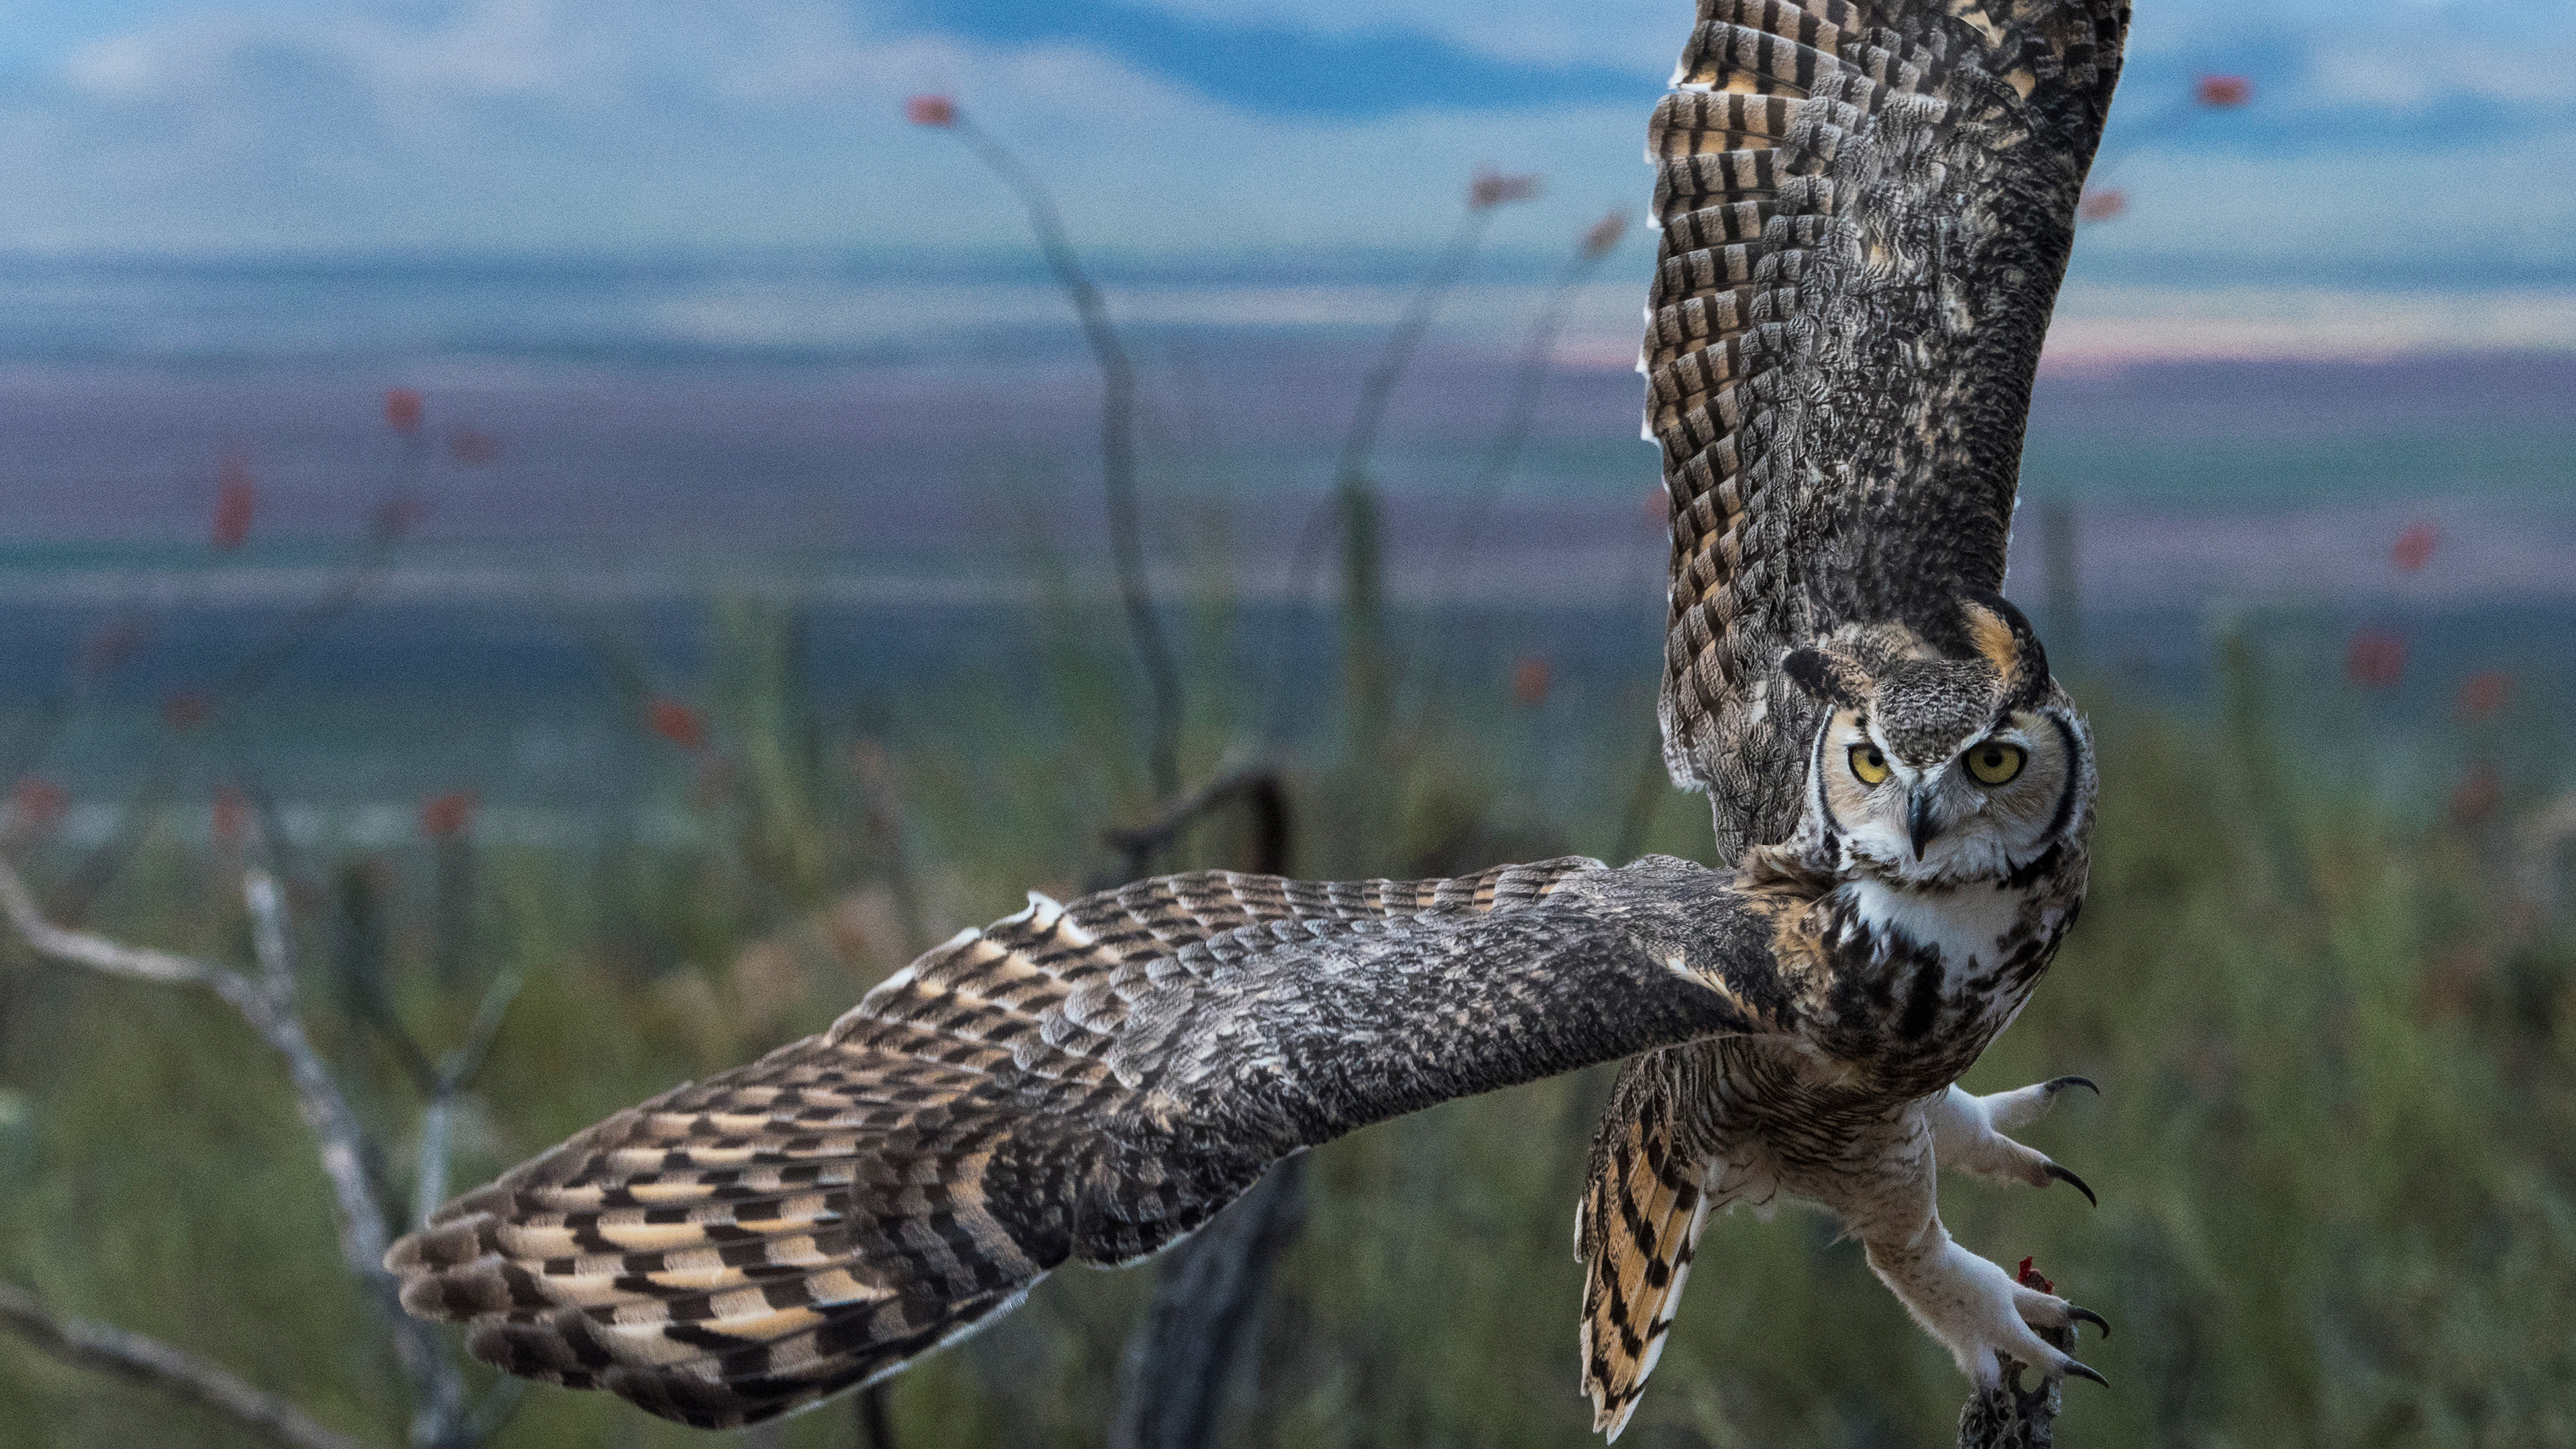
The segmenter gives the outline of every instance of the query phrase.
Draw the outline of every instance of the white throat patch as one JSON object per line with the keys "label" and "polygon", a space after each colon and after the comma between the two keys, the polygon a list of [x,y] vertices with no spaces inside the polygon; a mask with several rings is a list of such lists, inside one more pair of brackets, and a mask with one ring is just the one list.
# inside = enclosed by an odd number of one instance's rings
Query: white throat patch
{"label": "white throat patch", "polygon": [[1837,886],[1837,892],[1853,906],[1857,918],[1876,936],[1897,935],[1916,945],[1940,950],[1945,975],[1955,976],[1981,960],[1990,965],[1997,956],[1997,944],[2019,921],[2024,896],[1999,884],[1976,883],[1926,890],[1902,890],[1875,879],[1863,878]]}

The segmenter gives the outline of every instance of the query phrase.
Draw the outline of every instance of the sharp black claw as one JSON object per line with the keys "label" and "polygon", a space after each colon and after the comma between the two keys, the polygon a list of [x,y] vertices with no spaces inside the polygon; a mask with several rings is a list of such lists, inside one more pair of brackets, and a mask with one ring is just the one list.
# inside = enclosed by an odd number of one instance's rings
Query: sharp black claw
{"label": "sharp black claw", "polygon": [[2091,1079],[2078,1075],[2071,1075],[2058,1077],[2045,1084],[2048,1093],[2052,1096],[2070,1086],[2081,1086],[2091,1091],[2097,1096],[2101,1095],[2101,1090]]}
{"label": "sharp black claw", "polygon": [[2068,1317],[2077,1322],[2089,1322],[2098,1327],[2103,1338],[2107,1339],[2111,1333],[2111,1326],[2103,1317],[2091,1310],[2070,1304],[2067,1308]]}
{"label": "sharp black claw", "polygon": [[2065,1182],[2074,1187],[2085,1196],[2090,1204],[2098,1208],[2098,1198],[2085,1182],[2073,1172],[2053,1162],[2044,1164],[2043,1171],[2048,1177]]}
{"label": "sharp black claw", "polygon": [[2072,1376],[2082,1377],[2108,1388],[2110,1383],[2103,1375],[2086,1365],[2070,1358],[2065,1365],[2065,1373]]}

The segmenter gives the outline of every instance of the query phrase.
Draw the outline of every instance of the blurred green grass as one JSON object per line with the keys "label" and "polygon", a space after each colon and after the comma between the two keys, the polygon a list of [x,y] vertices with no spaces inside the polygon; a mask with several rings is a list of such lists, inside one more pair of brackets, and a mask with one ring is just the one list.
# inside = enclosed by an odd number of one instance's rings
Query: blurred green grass
{"label": "blurred green grass", "polygon": [[[2116,1387],[2075,1387],[2060,1432],[2074,1445],[2544,1445],[2576,1443],[2575,932],[2518,897],[2517,798],[2472,821],[2378,795],[2369,760],[2318,758],[2306,722],[2356,708],[2330,693],[2283,697],[2242,640],[2224,646],[2230,708],[2206,722],[2138,712],[2078,681],[2096,721],[2105,787],[2087,916],[2028,1011],[1969,1076],[1978,1091],[2082,1072],[2106,1095],[2064,1102],[2030,1139],[2084,1174],[2104,1200],[1945,1179],[1943,1213],[1966,1244],[2007,1264],[2025,1255],[2118,1330],[2086,1355]],[[483,978],[510,969],[527,978],[464,1115],[453,1182],[464,1187],[638,1099],[818,1028],[929,939],[1015,909],[1026,887],[1069,895],[1108,868],[1097,830],[1145,812],[1117,636],[1080,609],[1044,611],[1062,665],[1045,681],[960,680],[953,697],[907,707],[1000,721],[968,740],[883,739],[815,704],[797,679],[792,616],[725,604],[702,757],[674,755],[659,792],[693,822],[684,839],[477,848],[465,920],[432,909],[429,854],[298,862],[296,896],[312,1025],[382,1137],[388,1200],[405,1203],[418,1093],[398,1065],[389,1020],[434,1050],[464,1032]],[[12,941],[0,949],[0,1271],[63,1308],[193,1348],[347,1431],[399,1443],[402,1383],[333,1249],[329,1200],[277,1062],[213,999],[41,965]],[[1606,1071],[1443,1107],[1318,1151],[1307,1225],[1276,1284],[1257,1361],[1232,1392],[1229,1445],[1531,1445],[1587,1442],[1574,1358],[1573,1202]],[[1665,1361],[1623,1445],[1947,1443],[1964,1386],[1824,1217],[1795,1208],[1712,1223]],[[1401,715],[1380,758],[1292,766],[1301,874],[1421,874],[1620,843],[1706,858],[1704,805],[1666,790],[1629,818],[1650,746],[1649,679],[1577,733],[1540,735],[1496,680]],[[905,1446],[1101,1443],[1125,1332],[1149,1275],[1073,1270],[1041,1287],[1018,1316],[893,1381],[891,1414]],[[251,1444],[223,1422],[0,1341],[0,1445]],[[123,938],[242,960],[248,932],[225,861],[167,831],[149,837],[88,918]],[[604,1396],[535,1388],[495,1444],[599,1446],[704,1443]],[[1585,809],[1550,816],[1514,785],[1513,763],[1542,748],[1600,783]],[[1236,690],[1203,668],[1193,692],[1191,778],[1217,767]],[[752,1435],[763,1445],[850,1445],[856,1422],[846,1399]],[[1222,821],[1193,832],[1165,867],[1230,863],[1242,845]],[[439,978],[440,931],[470,933],[471,981]],[[348,929],[347,891],[373,892],[378,935]],[[40,887],[67,863],[39,849],[29,866]]]}

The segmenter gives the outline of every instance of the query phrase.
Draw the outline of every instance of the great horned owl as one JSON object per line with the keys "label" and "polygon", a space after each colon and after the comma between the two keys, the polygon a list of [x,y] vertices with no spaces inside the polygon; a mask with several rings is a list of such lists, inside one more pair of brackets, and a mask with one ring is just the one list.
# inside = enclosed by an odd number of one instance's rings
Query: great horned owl
{"label": "great horned owl", "polygon": [[2051,1375],[2092,1372],[2032,1331],[2099,1319],[1961,1249],[1936,1213],[1935,1165],[2043,1184],[2073,1175],[2003,1135],[2072,1078],[1978,1099],[1952,1084],[2023,1005],[2081,904],[2096,781],[2088,737],[2026,620],[1998,595],[2031,379],[2127,28],[2119,0],[1701,0],[1700,22],[1650,133],[1663,244],[1647,331],[1648,417],[1673,503],[1673,571],[1662,723],[1675,780],[1710,792],[1722,869],[1656,856],[1616,869],[1572,858],[1438,881],[1320,884],[1220,873],[1165,877],[1026,911],[928,952],[821,1035],[610,1118],[446,1207],[387,1257],[412,1313],[467,1322],[474,1353],[517,1374],[614,1391],[663,1416],[714,1427],[757,1421],[891,1371],[1010,1306],[1062,1262],[1131,1263],[1194,1229],[1286,1155],[1433,1103],[1627,1057],[1581,1203],[1583,1378],[1604,1431],[1624,1426],[1663,1341],[1698,1231],[1712,1207],[1794,1192],[1840,1213],[1881,1278],[1981,1384],[2012,1359]]}
{"label": "great horned owl", "polygon": [[1964,626],[1980,652],[1962,660],[1931,649],[1908,628],[1854,629],[1786,656],[1784,679],[1814,707],[1802,815],[1788,842],[1744,850],[1736,882],[1803,903],[1771,944],[1776,960],[1802,963],[1822,992],[1802,1031],[1715,1037],[1639,1057],[1623,1071],[1594,1149],[1576,1240],[1588,1269],[1582,1336],[1585,1383],[1601,1429],[1618,1432],[1655,1364],[1708,1213],[1735,1203],[1766,1206],[1783,1190],[1826,1205],[1865,1247],[1871,1267],[1980,1385],[1996,1381],[1998,1356],[2055,1372],[2092,1373],[2030,1331],[2094,1316],[2020,1285],[1949,1238],[1934,1204],[1934,1165],[2042,1185],[2062,1179],[2093,1195],[2072,1173],[2001,1133],[2034,1118],[2073,1077],[1982,1099],[1951,1085],[2020,1010],[2082,904],[2096,783],[2089,735],[2024,618],[2007,602],[1989,595],[1960,602]]}

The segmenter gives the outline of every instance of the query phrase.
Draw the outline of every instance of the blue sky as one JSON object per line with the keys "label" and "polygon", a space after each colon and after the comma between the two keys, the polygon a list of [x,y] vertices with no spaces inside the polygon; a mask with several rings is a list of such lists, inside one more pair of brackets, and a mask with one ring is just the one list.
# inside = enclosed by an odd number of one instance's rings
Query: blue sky
{"label": "blue sky", "polygon": [[[0,0],[0,251],[222,254],[441,252],[662,255],[734,248],[853,248],[930,257],[1018,246],[1017,217],[946,139],[902,124],[901,100],[915,91],[953,92],[1054,181],[1087,248],[1138,262],[1419,254],[1450,224],[1464,180],[1481,164],[1545,174],[1547,194],[1496,228],[1497,250],[1548,258],[1603,210],[1642,204],[1641,123],[1691,19],[1683,0],[719,0]],[[2576,5],[2550,0],[2509,8],[2421,0],[2142,0],[2115,136],[2142,134],[2203,70],[2251,74],[2259,100],[2242,113],[2198,116],[2125,153],[2114,177],[2132,208],[2084,237],[2077,281],[2102,289],[2388,292],[2567,289],[2576,277]]]}

